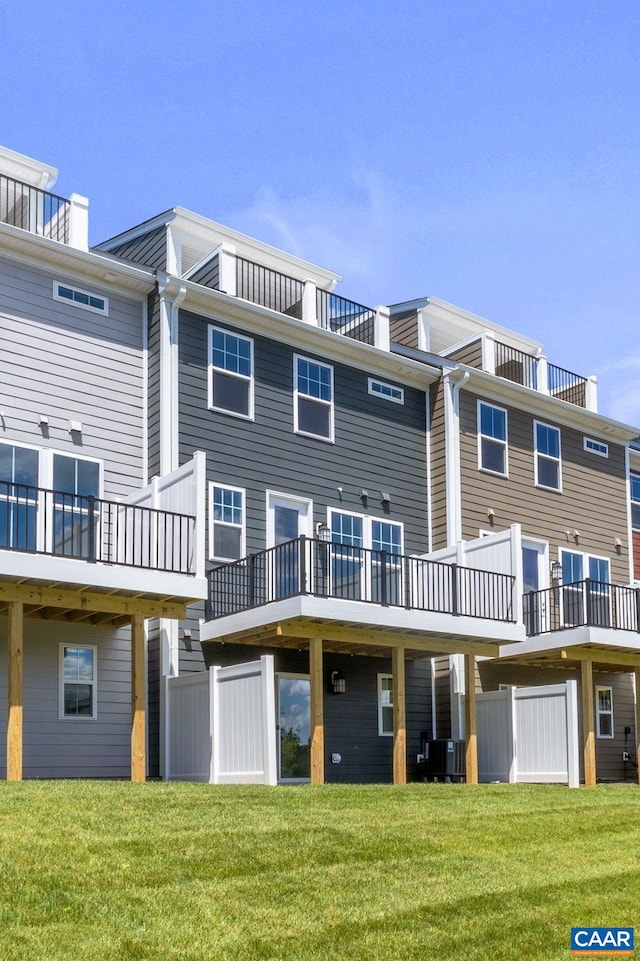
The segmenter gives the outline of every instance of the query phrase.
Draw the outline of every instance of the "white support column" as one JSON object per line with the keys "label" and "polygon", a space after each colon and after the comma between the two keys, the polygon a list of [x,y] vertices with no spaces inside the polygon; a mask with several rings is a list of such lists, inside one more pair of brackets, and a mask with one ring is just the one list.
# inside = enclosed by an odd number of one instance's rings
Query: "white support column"
{"label": "white support column", "polygon": [[219,262],[219,289],[231,296],[237,296],[236,269],[236,249],[234,245],[224,243],[220,245]]}
{"label": "white support column", "polygon": [[390,352],[390,312],[388,308],[384,306],[377,306],[376,309],[374,325],[375,325],[374,343],[376,347],[387,352]]}
{"label": "white support column", "polygon": [[69,198],[70,203],[69,236],[68,242],[70,246],[83,251],[88,251],[88,212],[89,202],[88,198],[76,193],[72,193]]}
{"label": "white support column", "polygon": [[318,326],[317,305],[317,286],[313,280],[309,279],[305,279],[304,284],[304,288],[302,302],[302,320],[306,323],[313,326]]}
{"label": "white support column", "polygon": [[483,331],[482,338],[482,360],[483,370],[487,372],[495,375],[496,364],[495,361],[495,334],[491,331]]}
{"label": "white support column", "polygon": [[595,413],[598,413],[597,388],[597,376],[593,375],[587,378],[587,382],[585,386],[585,405],[586,409]]}
{"label": "white support column", "polygon": [[546,357],[542,355],[537,358],[536,369],[536,379],[538,392],[549,395],[548,374],[548,361]]}
{"label": "white support column", "polygon": [[419,309],[417,313],[418,337],[418,349],[427,352],[430,350],[430,331],[428,314],[425,309]]}

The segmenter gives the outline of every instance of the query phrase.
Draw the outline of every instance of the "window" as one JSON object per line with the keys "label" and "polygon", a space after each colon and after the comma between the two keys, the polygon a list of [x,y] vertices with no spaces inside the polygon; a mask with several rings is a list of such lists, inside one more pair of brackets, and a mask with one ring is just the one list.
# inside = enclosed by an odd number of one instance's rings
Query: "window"
{"label": "window", "polygon": [[596,708],[597,730],[597,737],[602,738],[614,738],[614,728],[612,698],[612,688],[603,686],[595,686]]}
{"label": "window", "polygon": [[631,508],[632,526],[634,530],[640,530],[640,474],[630,474],[630,481]]}
{"label": "window", "polygon": [[392,675],[388,674],[378,674],[378,727],[380,736],[393,736],[393,702]]}
{"label": "window", "polygon": [[39,452],[35,449],[25,448],[0,442],[0,546],[11,549],[32,551],[36,550],[36,514],[39,465]]}
{"label": "window", "polygon": [[69,646],[62,644],[60,648],[60,718],[97,718],[96,680],[97,668],[97,650],[95,646]]}
{"label": "window", "polygon": [[390,401],[400,404],[404,404],[404,390],[384,382],[369,378],[368,381],[368,393],[374,395],[382,397]]}
{"label": "window", "polygon": [[55,300],[72,303],[76,306],[101,314],[108,315],[108,299],[104,297],[57,282],[54,282],[53,289],[53,296]]}
{"label": "window", "polygon": [[562,568],[562,620],[564,626],[577,626],[587,624],[606,627],[611,625],[610,596],[610,559],[562,549],[560,553]]}
{"label": "window", "polygon": [[597,454],[603,457],[608,457],[608,444],[587,437],[583,437],[583,444],[584,450]]}
{"label": "window", "polygon": [[330,520],[331,536],[331,592],[333,596],[357,600],[362,598],[363,583],[362,583],[365,559],[364,549],[364,516],[332,511]]}
{"label": "window", "polygon": [[334,436],[333,370],[330,366],[295,355],[294,360],[294,432],[332,441]]}
{"label": "window", "polygon": [[560,432],[558,428],[534,421],[535,455],[535,485],[553,490],[561,490]]}
{"label": "window", "polygon": [[479,465],[480,469],[507,476],[508,471],[507,462],[507,413],[504,409],[482,402],[478,402]]}
{"label": "window", "polygon": [[97,531],[99,520],[99,505],[94,504],[94,499],[100,496],[100,464],[97,462],[53,453],[53,553],[82,558],[94,557]]}
{"label": "window", "polygon": [[403,524],[335,510],[331,510],[329,521],[331,532],[331,591],[333,596],[357,600],[361,599],[378,603],[397,604],[401,602],[401,561],[399,556],[402,552],[403,540]]}
{"label": "window", "polygon": [[210,527],[210,543],[209,552],[212,559],[224,561],[235,561],[245,556],[245,535],[244,512],[245,491],[239,488],[210,484],[210,501],[209,505]]}
{"label": "window", "polygon": [[253,370],[253,340],[210,325],[209,408],[248,419],[253,419],[254,393]]}

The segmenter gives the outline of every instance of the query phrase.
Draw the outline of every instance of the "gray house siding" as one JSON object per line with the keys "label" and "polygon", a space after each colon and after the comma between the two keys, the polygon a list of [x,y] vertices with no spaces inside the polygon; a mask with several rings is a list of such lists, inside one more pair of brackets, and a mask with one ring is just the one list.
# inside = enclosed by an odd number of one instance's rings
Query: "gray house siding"
{"label": "gray house siding", "polygon": [[[107,498],[124,496],[141,485],[143,474],[143,440],[144,420],[142,330],[142,302],[122,298],[91,284],[91,291],[109,298],[108,317],[53,299],[54,279],[82,289],[88,285],[69,280],[62,274],[51,274],[7,260],[0,260],[0,377],[3,387],[3,440],[99,459],[104,462],[104,494]],[[71,420],[81,421],[83,433],[72,437],[69,430]],[[49,418],[48,428],[39,425],[41,414]]]}
{"label": "gray house siding", "polygon": [[162,226],[134,239],[110,248],[109,253],[120,258],[151,267],[157,270],[166,270],[167,257],[166,252],[166,238],[167,230],[166,225]]}
{"label": "gray house siding", "polygon": [[189,277],[190,281],[215,289],[219,289],[219,255],[216,254]]}
{"label": "gray house siding", "polygon": [[[327,783],[389,783],[392,779],[392,737],[378,734],[378,673],[391,674],[391,659],[326,653],[323,658],[325,753],[325,779]],[[427,659],[406,662],[406,705],[408,777],[417,777],[416,758],[421,749],[421,733],[430,730],[431,714],[430,663]],[[206,666],[221,666],[249,661],[267,653],[273,654],[276,672],[308,674],[309,664],[307,652],[280,650],[208,642],[205,646]],[[334,695],[330,688],[330,676],[335,669],[345,675],[347,689],[345,695]],[[331,761],[334,754],[342,756],[339,764]]]}
{"label": "gray house siding", "polygon": [[[131,698],[130,633],[128,629],[116,631],[98,627],[26,619],[24,629],[24,726],[23,743],[24,777],[29,778],[68,777],[126,777],[130,776]],[[59,647],[60,643],[97,645],[97,719],[59,718]],[[0,675],[0,777],[6,777],[7,679],[5,670]],[[7,662],[7,619],[3,616],[0,620],[0,656]]]}

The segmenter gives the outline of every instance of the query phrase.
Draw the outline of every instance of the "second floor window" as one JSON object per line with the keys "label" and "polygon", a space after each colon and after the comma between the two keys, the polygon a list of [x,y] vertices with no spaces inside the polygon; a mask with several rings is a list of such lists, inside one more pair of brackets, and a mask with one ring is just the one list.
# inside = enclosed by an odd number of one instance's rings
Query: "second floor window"
{"label": "second floor window", "polygon": [[543,487],[553,490],[561,491],[561,462],[560,429],[535,421],[534,426],[535,448],[535,480],[536,486]]}
{"label": "second floor window", "polygon": [[244,541],[245,534],[244,517],[244,490],[215,484],[210,484],[210,555],[212,559],[223,561],[233,561],[242,558],[245,550]]}
{"label": "second floor window", "polygon": [[39,466],[38,450],[0,443],[0,546],[13,549],[33,551],[36,546],[36,515]]}
{"label": "second floor window", "polygon": [[333,367],[296,355],[294,359],[294,428],[295,432],[327,440],[334,441]]}
{"label": "second floor window", "polygon": [[249,419],[253,419],[253,341],[249,338],[212,326],[209,330],[210,347],[209,370],[209,408]]}
{"label": "second floor window", "polygon": [[507,458],[507,410],[479,401],[478,406],[479,465],[480,469],[507,476],[508,471]]}

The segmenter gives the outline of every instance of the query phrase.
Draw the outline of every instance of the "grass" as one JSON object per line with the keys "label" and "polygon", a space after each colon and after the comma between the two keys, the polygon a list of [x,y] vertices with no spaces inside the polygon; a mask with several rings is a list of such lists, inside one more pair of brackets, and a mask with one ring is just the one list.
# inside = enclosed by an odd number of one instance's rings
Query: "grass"
{"label": "grass", "polygon": [[563,787],[515,786],[414,785],[406,788],[341,786],[278,788],[100,782],[29,782],[0,785],[0,961],[66,959],[89,961],[218,961],[349,959],[357,960],[568,959],[571,925],[640,925],[640,787],[616,786],[570,791]]}

